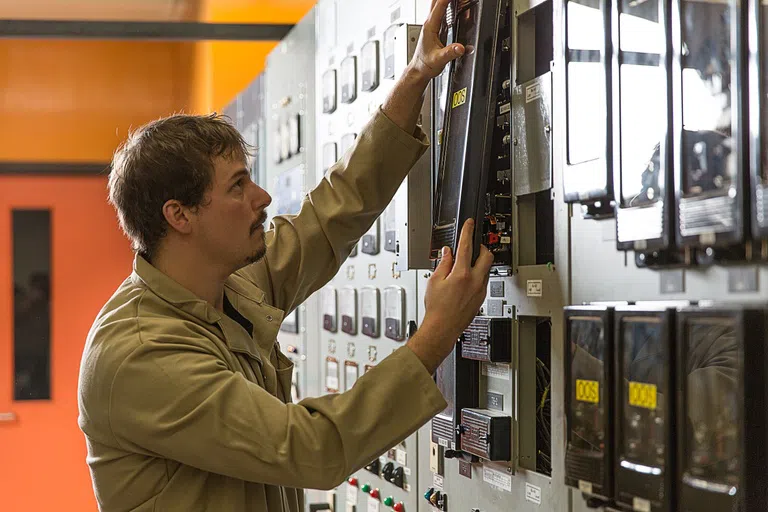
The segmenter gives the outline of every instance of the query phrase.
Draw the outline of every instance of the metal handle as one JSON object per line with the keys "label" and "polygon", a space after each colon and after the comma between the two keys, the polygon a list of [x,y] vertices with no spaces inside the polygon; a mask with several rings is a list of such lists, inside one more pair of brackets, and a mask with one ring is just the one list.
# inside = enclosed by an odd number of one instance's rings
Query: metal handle
{"label": "metal handle", "polygon": [[15,413],[11,412],[3,412],[5,413],[0,413],[0,423],[7,423],[14,422],[17,420],[17,416]]}

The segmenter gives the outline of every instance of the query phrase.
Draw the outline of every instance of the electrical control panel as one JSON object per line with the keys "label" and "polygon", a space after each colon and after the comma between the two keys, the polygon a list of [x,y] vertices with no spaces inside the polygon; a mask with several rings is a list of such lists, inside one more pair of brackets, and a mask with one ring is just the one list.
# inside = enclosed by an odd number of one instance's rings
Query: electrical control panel
{"label": "electrical control panel", "polygon": [[[454,248],[464,219],[477,219],[473,255],[483,243],[495,254],[485,301],[433,378],[449,406],[413,434],[371,460],[335,490],[307,490],[307,509],[351,512],[526,511],[697,512],[701,510],[766,510],[766,390],[764,336],[768,249],[764,128],[765,7],[755,0],[706,4],[692,0],[451,0],[438,34],[443,43],[462,42],[467,50],[429,84],[419,120],[431,143],[382,214],[359,239],[336,275],[303,304],[286,315],[278,335],[281,348],[297,365],[291,394],[294,402],[312,394],[343,393],[421,328],[428,282],[444,244]],[[321,0],[268,57],[265,73],[224,110],[256,151],[252,176],[273,196],[270,215],[295,213],[309,190],[355,148],[364,125],[383,104],[414,51],[433,2],[426,0]]]}
{"label": "electrical control panel", "polygon": [[[265,121],[263,130],[269,143],[254,146],[257,155],[264,154],[264,181],[262,185],[272,196],[273,202],[267,210],[271,220],[275,215],[296,215],[300,210],[304,198],[314,184],[313,171],[316,164],[314,135],[315,99],[311,93],[315,87],[314,61],[315,45],[315,13],[312,9],[268,55],[264,89]],[[315,337],[316,329],[308,329],[308,324],[318,324],[316,298],[311,298],[285,314],[277,339],[282,350],[294,364],[292,395],[294,401],[321,394],[319,358],[321,353],[308,337]],[[273,152],[265,151],[261,148],[274,148]]]}
{"label": "electrical control panel", "polygon": [[[377,0],[362,2],[354,0],[320,0],[316,7],[318,18],[335,19],[335,24],[318,25],[317,37],[320,42],[315,57],[316,78],[322,86],[317,92],[316,121],[316,148],[321,158],[315,169],[315,180],[321,180],[337,162],[349,155],[368,121],[379,109],[399,77],[415,47],[418,37],[411,40],[407,36],[418,35],[420,27],[416,25],[416,2]],[[316,322],[318,348],[325,371],[325,393],[343,392],[353,389],[355,382],[393,352],[403,347],[417,320],[417,276],[415,271],[397,268],[397,223],[402,215],[407,222],[407,201],[400,203],[396,196],[382,214],[359,239],[353,252],[330,282],[318,294],[320,316]],[[418,512],[420,495],[418,484],[418,437],[414,434],[398,442],[348,477],[347,481],[335,490],[337,511]],[[334,34],[320,33],[335,28]]]}
{"label": "electrical control panel", "polygon": [[[268,138],[266,132],[266,122],[267,110],[265,94],[267,77],[265,72],[258,76],[223,109],[223,114],[236,128],[250,148],[263,147]],[[266,154],[262,152],[257,152],[250,158],[249,167],[252,181],[257,184],[264,185],[266,180]]]}

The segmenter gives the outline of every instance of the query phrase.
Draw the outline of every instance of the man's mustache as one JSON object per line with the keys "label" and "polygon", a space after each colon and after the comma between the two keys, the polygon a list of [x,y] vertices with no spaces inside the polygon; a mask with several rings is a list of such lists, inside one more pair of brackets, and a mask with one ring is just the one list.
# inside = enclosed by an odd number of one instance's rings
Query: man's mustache
{"label": "man's mustache", "polygon": [[253,234],[257,229],[265,224],[268,218],[268,215],[265,209],[260,217],[251,227],[251,234]]}

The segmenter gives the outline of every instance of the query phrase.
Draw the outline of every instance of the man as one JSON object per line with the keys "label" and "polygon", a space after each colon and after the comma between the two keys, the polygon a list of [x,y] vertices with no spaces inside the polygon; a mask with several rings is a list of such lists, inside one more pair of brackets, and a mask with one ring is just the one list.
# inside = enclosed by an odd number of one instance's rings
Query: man
{"label": "man", "polygon": [[122,226],[137,252],[133,272],[98,315],[85,346],[79,384],[79,424],[85,435],[94,489],[101,511],[241,511],[300,512],[303,507],[302,487],[329,489],[410,434],[446,406],[431,376],[478,310],[484,298],[492,255],[484,248],[473,269],[471,262],[472,223],[465,224],[455,259],[448,251],[428,284],[425,318],[418,332],[404,346],[364,375],[349,392],[290,404],[291,364],[274,341],[282,318],[333,277],[356,243],[388,204],[407,173],[427,147],[416,121],[427,83],[464,50],[459,44],[444,49],[436,36],[449,0],[437,0],[425,25],[415,57],[385,103],[361,133],[353,149],[307,197],[298,216],[276,217],[265,237],[263,224],[271,198],[248,178],[245,147],[235,129],[217,117],[176,116],[149,124],[131,136],[115,156],[109,187]]}

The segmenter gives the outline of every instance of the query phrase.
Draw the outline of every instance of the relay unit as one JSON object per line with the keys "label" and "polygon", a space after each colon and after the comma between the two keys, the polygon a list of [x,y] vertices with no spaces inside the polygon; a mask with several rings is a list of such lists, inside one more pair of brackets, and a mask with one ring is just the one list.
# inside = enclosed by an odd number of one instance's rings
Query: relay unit
{"label": "relay unit", "polygon": [[461,438],[461,450],[490,461],[506,461],[511,459],[511,417],[499,411],[478,409],[463,409],[461,413],[461,422],[458,428]]}
{"label": "relay unit", "polygon": [[712,510],[732,512],[768,509],[766,490],[768,472],[765,433],[767,404],[766,397],[766,306],[723,305],[707,307],[693,307],[682,310],[678,315],[677,325],[678,359],[677,369],[682,392],[677,406],[677,448],[679,496],[678,510],[685,512]]}
{"label": "relay unit", "polygon": [[573,306],[565,309],[564,354],[569,354],[565,358],[565,392],[564,396],[567,425],[566,435],[565,476],[566,485],[579,489],[585,494],[609,500],[613,498],[613,441],[612,422],[614,417],[613,396],[613,331],[612,327],[613,311],[611,306]]}
{"label": "relay unit", "polygon": [[509,39],[502,36],[508,32],[508,4],[500,0],[464,1],[457,2],[452,29],[453,39],[471,50],[452,64],[447,91],[433,217],[431,256],[433,260],[439,260],[442,247],[448,246],[455,252],[460,231],[465,221],[470,218],[477,220],[474,237],[473,262],[479,253],[480,243],[484,244],[494,253],[496,265],[510,265],[512,241],[511,209],[512,205],[509,148],[510,144],[509,65]]}
{"label": "relay unit", "polygon": [[461,339],[462,349],[462,357],[479,361],[496,362],[511,362],[511,350],[512,320],[508,318],[480,317],[475,318],[470,325],[464,332]]}
{"label": "relay unit", "polygon": [[656,512],[674,512],[675,468],[674,422],[677,390],[675,383],[675,307],[671,305],[617,306],[614,313],[614,337],[616,348],[615,371],[616,391],[615,438],[616,448],[615,495],[617,505],[624,510],[633,511],[640,507]]}

